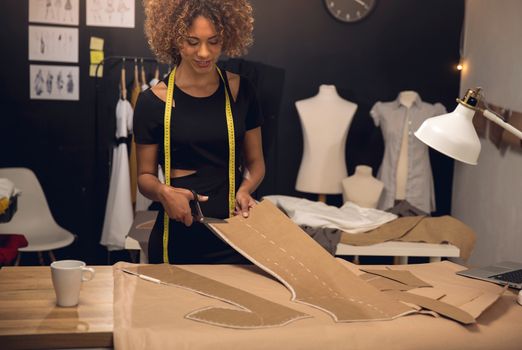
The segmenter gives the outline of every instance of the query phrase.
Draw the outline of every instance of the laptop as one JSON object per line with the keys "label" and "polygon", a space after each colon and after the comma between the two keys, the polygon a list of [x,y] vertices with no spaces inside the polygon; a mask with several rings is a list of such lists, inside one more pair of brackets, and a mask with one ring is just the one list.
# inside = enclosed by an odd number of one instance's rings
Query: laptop
{"label": "laptop", "polygon": [[522,263],[510,262],[502,262],[497,264],[485,267],[469,269],[464,271],[457,272],[458,275],[469,277],[508,286],[512,288],[522,289]]}

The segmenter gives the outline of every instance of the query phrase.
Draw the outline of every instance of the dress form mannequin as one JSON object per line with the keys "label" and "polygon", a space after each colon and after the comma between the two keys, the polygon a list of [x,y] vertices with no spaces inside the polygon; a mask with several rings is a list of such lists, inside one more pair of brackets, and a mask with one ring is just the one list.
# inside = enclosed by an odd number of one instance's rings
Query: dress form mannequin
{"label": "dress form mannequin", "polygon": [[361,207],[368,208],[376,208],[385,184],[372,176],[372,168],[365,165],[358,165],[355,170],[355,174],[342,180],[343,194],[343,198],[344,202],[349,201],[354,203]]}
{"label": "dress form mannequin", "polygon": [[404,106],[409,109],[413,104],[416,99],[420,97],[419,96],[417,92],[410,90],[406,90],[399,93],[399,102]]}
{"label": "dress form mannequin", "polygon": [[341,181],[347,176],[345,160],[345,145],[348,131],[357,107],[355,103],[345,100],[338,95],[334,85],[321,85],[316,96],[295,102],[302,126],[304,146],[303,156],[296,183],[296,190],[304,192],[322,194],[337,194],[342,193]]}
{"label": "dress form mannequin", "polygon": [[419,96],[417,92],[408,90],[400,92],[399,97],[399,103],[407,108],[406,119],[405,125],[403,126],[403,130],[401,148],[397,165],[396,186],[395,200],[402,200],[406,199],[406,190],[408,175],[408,148],[409,126],[411,123],[408,112],[414,102]]}

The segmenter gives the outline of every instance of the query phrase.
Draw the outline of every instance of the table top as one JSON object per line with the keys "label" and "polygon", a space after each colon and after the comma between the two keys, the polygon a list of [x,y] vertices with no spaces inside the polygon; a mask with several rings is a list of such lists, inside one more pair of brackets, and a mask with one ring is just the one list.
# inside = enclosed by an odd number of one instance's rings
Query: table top
{"label": "table top", "polygon": [[80,294],[80,301],[78,307],[57,307],[49,267],[5,267],[0,270],[0,343],[2,348],[13,349],[35,349],[69,347],[112,347],[113,315],[113,275],[111,266],[95,266],[96,275],[94,279],[83,284]]}
{"label": "table top", "polygon": [[[149,328],[161,327],[168,320],[176,324],[176,333],[172,335],[172,327],[165,333],[174,336],[178,345],[187,347],[189,343],[200,349],[217,348],[215,340],[220,339],[220,344],[235,344],[237,348],[295,348],[295,343],[308,344],[307,348],[332,348],[341,344],[364,342],[368,349],[381,347],[384,340],[388,349],[441,349],[441,334],[444,334],[444,347],[451,350],[469,348],[463,344],[474,344],[473,348],[519,349],[521,342],[522,307],[516,304],[516,295],[511,291],[506,293],[480,317],[477,324],[462,326],[456,322],[424,315],[413,315],[386,322],[361,322],[337,324],[323,312],[303,304],[291,302],[288,290],[278,282],[266,276],[254,267],[223,265],[185,265],[185,269],[223,282],[315,316],[283,327],[248,331],[222,328],[187,320],[183,315],[200,308],[223,303],[180,288],[170,288],[124,275],[137,286],[134,290],[126,290],[125,296],[132,299],[124,305],[133,305],[133,298],[140,294],[148,298],[153,294],[156,301],[140,309],[144,317],[135,319],[137,328],[128,336],[134,339],[142,339]],[[70,308],[56,307],[49,267],[8,267],[0,269],[0,349],[88,348],[113,348],[113,266],[94,266],[96,277],[82,286],[79,306]],[[179,316],[170,320],[171,313]]]}

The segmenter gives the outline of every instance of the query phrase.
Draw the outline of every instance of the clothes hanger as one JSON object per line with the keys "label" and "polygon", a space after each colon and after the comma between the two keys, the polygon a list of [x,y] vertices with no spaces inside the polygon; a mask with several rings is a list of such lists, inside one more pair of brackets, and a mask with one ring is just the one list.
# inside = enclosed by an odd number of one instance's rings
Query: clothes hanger
{"label": "clothes hanger", "polygon": [[120,80],[120,86],[121,98],[124,100],[128,99],[127,98],[126,79],[125,60],[125,58],[122,59],[122,64]]}
{"label": "clothes hanger", "polygon": [[134,61],[134,88],[140,88],[139,78],[138,61],[138,60],[135,56]]}
{"label": "clothes hanger", "polygon": [[142,57],[141,59],[141,89],[144,90],[148,88],[148,84],[146,80],[146,74],[144,65],[144,61]]}

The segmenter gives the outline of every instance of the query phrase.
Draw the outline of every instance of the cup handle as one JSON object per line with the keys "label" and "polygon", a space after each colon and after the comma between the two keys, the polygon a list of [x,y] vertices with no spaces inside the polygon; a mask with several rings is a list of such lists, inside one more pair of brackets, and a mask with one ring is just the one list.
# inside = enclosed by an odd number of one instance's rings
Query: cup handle
{"label": "cup handle", "polygon": [[[82,270],[82,282],[84,282],[92,280],[95,276],[95,271],[93,268],[87,267],[83,267]],[[85,276],[86,271],[88,273],[90,274],[87,276]]]}

